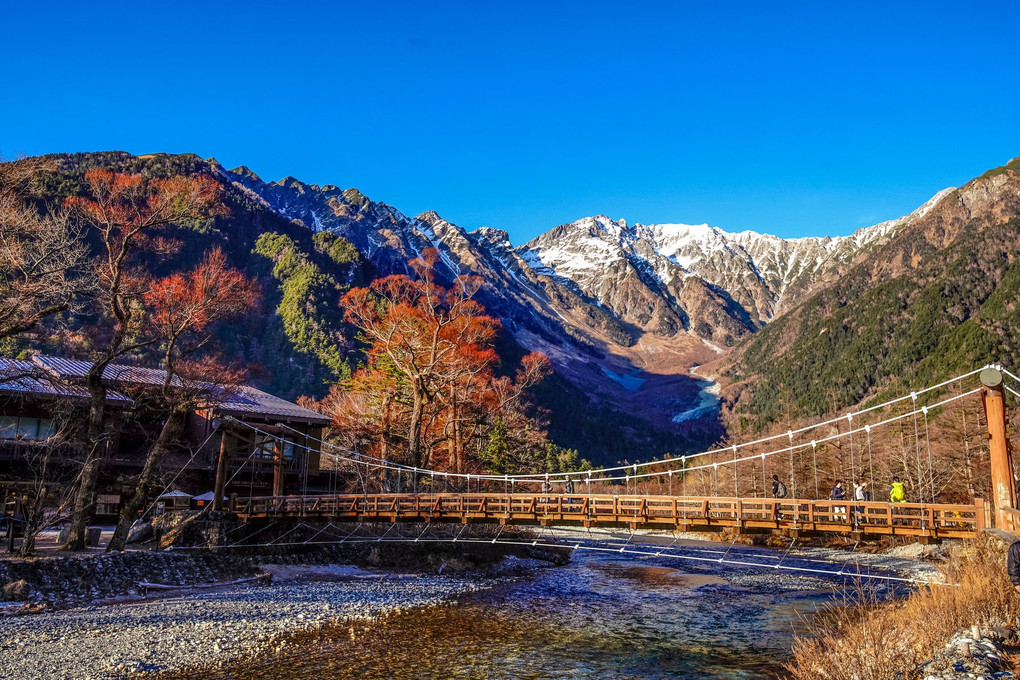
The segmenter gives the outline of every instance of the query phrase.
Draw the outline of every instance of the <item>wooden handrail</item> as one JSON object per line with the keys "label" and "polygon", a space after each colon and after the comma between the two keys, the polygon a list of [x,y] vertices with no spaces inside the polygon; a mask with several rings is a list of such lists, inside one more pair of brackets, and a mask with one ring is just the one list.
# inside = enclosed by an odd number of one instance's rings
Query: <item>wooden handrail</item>
{"label": "wooden handrail", "polygon": [[[971,536],[985,527],[984,505],[876,502],[872,501],[710,497],[651,496],[608,494],[525,493],[320,494],[303,496],[267,496],[235,499],[232,507],[243,516],[257,515],[349,518],[414,521],[499,521],[511,523],[543,523],[626,524],[670,529],[691,524],[707,528],[792,529],[814,531]],[[1007,515],[1014,530],[1020,530],[1020,510],[1010,510]]]}

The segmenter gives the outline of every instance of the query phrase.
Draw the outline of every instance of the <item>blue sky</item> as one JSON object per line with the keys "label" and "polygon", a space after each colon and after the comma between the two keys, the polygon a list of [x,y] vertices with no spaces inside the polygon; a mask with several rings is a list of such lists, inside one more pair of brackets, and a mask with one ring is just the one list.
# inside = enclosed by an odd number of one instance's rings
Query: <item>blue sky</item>
{"label": "blue sky", "polygon": [[944,186],[957,185],[1020,154],[1020,73],[1014,31],[1020,23],[1019,3],[691,3],[679,2],[401,3],[68,3],[16,3],[4,10],[7,76],[0,92],[0,152],[4,155],[118,149],[134,152],[191,152],[215,157],[228,167],[246,164],[266,180],[291,175],[308,182],[354,187],[411,215],[430,209],[469,229],[484,225],[507,228],[516,244],[568,220],[599,213],[634,222],[707,222],[729,230],[752,229],[788,236],[839,234],[911,211]]}

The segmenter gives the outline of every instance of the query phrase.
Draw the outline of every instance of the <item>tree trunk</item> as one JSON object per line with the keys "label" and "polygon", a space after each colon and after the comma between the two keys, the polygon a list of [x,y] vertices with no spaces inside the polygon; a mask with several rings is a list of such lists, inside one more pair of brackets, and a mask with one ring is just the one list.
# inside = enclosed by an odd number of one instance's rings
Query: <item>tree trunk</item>
{"label": "tree trunk", "polygon": [[25,517],[25,524],[23,541],[18,553],[20,557],[29,557],[35,552],[35,541],[42,528],[43,513],[48,493],[47,487],[43,486],[38,489],[35,500],[29,507],[23,507],[23,513]]}
{"label": "tree trunk", "polygon": [[451,438],[452,460],[455,471],[459,474],[464,473],[464,454],[462,440],[462,431],[458,398],[455,385],[451,385],[450,394],[450,407],[452,422],[452,434]]}
{"label": "tree trunk", "polygon": [[107,438],[104,430],[106,410],[106,389],[102,382],[100,370],[98,379],[90,374],[88,381],[88,388],[91,394],[88,428],[85,442],[86,455],[78,481],[78,485],[75,495],[67,542],[61,547],[65,550],[79,551],[85,548],[86,529],[94,506],[95,490],[99,475],[100,461]]}
{"label": "tree trunk", "polygon": [[412,409],[410,416],[408,439],[409,439],[408,452],[409,463],[415,467],[420,467],[421,459],[421,432],[424,407],[424,398],[417,386],[414,392]]}
{"label": "tree trunk", "polygon": [[107,552],[124,550],[131,527],[146,503],[149,489],[156,471],[162,462],[171,445],[181,430],[184,412],[174,409],[167,418],[156,440],[150,450],[138,479],[132,496],[122,509],[116,529],[107,547]]}

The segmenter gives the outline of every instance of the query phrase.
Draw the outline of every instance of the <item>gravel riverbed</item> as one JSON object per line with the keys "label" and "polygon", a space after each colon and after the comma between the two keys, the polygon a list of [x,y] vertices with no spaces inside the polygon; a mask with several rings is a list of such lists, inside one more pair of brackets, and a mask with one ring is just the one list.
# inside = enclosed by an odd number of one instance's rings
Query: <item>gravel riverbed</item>
{"label": "gravel riverbed", "polygon": [[[422,574],[409,575],[344,566],[264,565],[274,577],[270,585],[233,585],[214,590],[184,590],[156,598],[78,607],[33,614],[0,616],[0,678],[52,680],[103,680],[161,673],[173,674],[192,668],[216,668],[255,657],[264,658],[283,652],[287,635],[335,625],[339,635],[369,632],[382,617],[408,609],[442,605],[463,594],[488,588],[541,565],[535,560],[507,557],[499,569],[448,575]],[[688,546],[702,556],[737,558],[755,562],[782,559],[784,565],[812,568],[823,562],[828,571],[851,565],[924,578],[933,576],[934,567],[915,555],[868,555],[821,549],[796,549],[785,555],[774,550],[691,540]],[[762,565],[750,569],[727,567],[711,561],[682,562],[673,558],[683,571],[724,575],[730,584],[764,592],[821,589],[835,585],[832,577],[820,578],[810,571],[784,572]]]}
{"label": "gravel riverbed", "polygon": [[475,576],[397,575],[364,571],[348,567],[305,568],[279,567],[271,585],[227,588],[219,591],[186,592],[175,596],[111,606],[93,606],[21,616],[0,616],[0,678],[48,680],[102,680],[198,666],[219,666],[233,660],[280,651],[281,635],[338,624],[364,627],[391,613],[410,608],[437,606],[460,594],[489,587],[499,581]]}

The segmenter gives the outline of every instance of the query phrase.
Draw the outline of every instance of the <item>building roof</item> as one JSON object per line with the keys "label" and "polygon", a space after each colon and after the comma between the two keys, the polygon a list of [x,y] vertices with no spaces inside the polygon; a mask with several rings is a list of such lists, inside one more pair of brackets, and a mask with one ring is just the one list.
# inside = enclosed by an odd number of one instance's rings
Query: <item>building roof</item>
{"label": "building roof", "polygon": [[270,394],[248,386],[243,386],[231,390],[215,407],[216,411],[225,415],[232,415],[241,419],[245,416],[256,416],[270,418],[277,417],[286,419],[325,425],[330,422],[330,418],[321,414]]}
{"label": "building roof", "polygon": [[[226,388],[209,385],[212,395],[220,394],[219,398],[214,397],[212,407],[217,413],[234,416],[240,419],[251,417],[297,421],[325,425],[330,422],[330,418],[250,386],[241,386]],[[121,364],[109,364],[103,372],[104,380],[116,385],[142,385],[161,386],[166,378],[165,370]],[[92,366],[92,362],[38,355],[32,358],[37,370],[41,368],[59,378],[72,384],[85,377]],[[173,381],[174,386],[182,386],[186,382],[176,375]]]}
{"label": "building roof", "polygon": [[[80,385],[70,384],[49,372],[35,362],[4,358],[0,357],[0,394],[17,395],[39,395],[56,398],[63,397],[78,399],[88,399],[90,395],[87,389]],[[126,405],[131,404],[133,400],[114,390],[107,390],[107,403]]]}
{"label": "building roof", "polygon": [[[110,364],[104,369],[103,376],[104,380],[129,384],[161,386],[165,378],[166,372],[162,370],[122,364]],[[34,355],[32,361],[40,366],[63,378],[74,379],[81,379],[86,377],[93,364],[93,362],[40,355]],[[180,378],[175,376],[172,383],[177,386],[183,384]]]}
{"label": "building roof", "polygon": [[177,489],[173,489],[173,490],[163,494],[158,498],[163,499],[188,499],[192,498],[192,493],[186,493]]}

